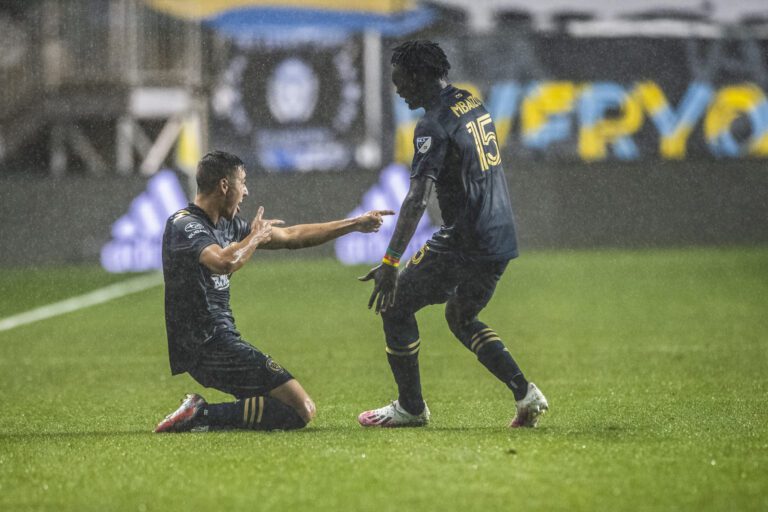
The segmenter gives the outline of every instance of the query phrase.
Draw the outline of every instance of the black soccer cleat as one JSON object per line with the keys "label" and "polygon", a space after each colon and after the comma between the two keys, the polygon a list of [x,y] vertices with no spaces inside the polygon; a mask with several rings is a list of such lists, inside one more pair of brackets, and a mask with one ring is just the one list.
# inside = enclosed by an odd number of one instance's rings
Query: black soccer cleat
{"label": "black soccer cleat", "polygon": [[188,432],[194,428],[200,426],[197,420],[201,415],[203,410],[207,403],[203,397],[197,394],[187,394],[181,403],[180,407],[175,411],[167,416],[155,427],[154,432],[159,433]]}

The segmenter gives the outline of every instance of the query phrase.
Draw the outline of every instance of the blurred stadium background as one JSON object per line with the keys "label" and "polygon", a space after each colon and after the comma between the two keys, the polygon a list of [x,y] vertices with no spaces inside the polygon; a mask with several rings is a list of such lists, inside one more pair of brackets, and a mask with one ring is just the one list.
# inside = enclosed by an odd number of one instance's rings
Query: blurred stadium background
{"label": "blurred stadium background", "polygon": [[[263,203],[268,213],[292,223],[341,216],[370,203],[397,206],[402,180],[397,172],[380,173],[392,163],[407,164],[412,153],[410,136],[419,112],[409,112],[390,87],[388,48],[405,36],[439,40],[452,60],[451,80],[480,94],[495,117],[519,219],[522,248],[635,247],[768,243],[768,174],[765,170],[768,147],[768,7],[761,1],[542,1],[497,0],[420,2],[406,1],[126,0],[0,1],[0,213],[3,219],[0,266],[102,263],[111,270],[143,270],[159,265],[157,228],[176,201],[174,179],[155,186],[166,199],[112,227],[162,169],[174,170],[184,194],[194,194],[192,176],[197,158],[211,147],[232,151],[248,162],[253,190],[247,214]],[[350,243],[335,250],[344,262],[375,261],[379,248]],[[333,254],[331,246],[309,252],[312,256]]]}

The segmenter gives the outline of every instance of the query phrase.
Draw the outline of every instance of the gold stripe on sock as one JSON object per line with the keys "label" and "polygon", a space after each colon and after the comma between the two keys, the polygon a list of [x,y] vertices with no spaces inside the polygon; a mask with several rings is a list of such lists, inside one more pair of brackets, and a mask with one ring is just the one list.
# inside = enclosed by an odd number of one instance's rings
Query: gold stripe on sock
{"label": "gold stripe on sock", "polygon": [[492,332],[492,329],[488,327],[474,334],[471,338],[470,343],[472,343],[476,340],[475,339],[484,334],[488,332]]}
{"label": "gold stripe on sock", "polygon": [[403,348],[405,350],[411,349],[420,345],[420,339],[417,339],[416,341],[410,344]]}
{"label": "gold stripe on sock", "polygon": [[417,347],[411,350],[399,351],[401,350],[395,350],[388,347],[385,349],[387,353],[396,356],[406,356],[415,354],[420,351],[420,347],[417,346]]}
{"label": "gold stripe on sock", "polygon": [[470,346],[470,350],[475,351],[476,353],[476,348],[479,344],[488,339],[492,337],[499,337],[494,331],[490,330],[481,336],[477,336],[474,340]]}
{"label": "gold stripe on sock", "polygon": [[388,346],[385,347],[386,352],[392,355],[399,356],[404,356],[416,354],[420,348],[420,339],[417,339],[415,342],[411,343],[404,347],[395,349],[391,348]]}
{"label": "gold stripe on sock", "polygon": [[244,404],[243,423],[244,426],[247,426],[248,422],[249,408],[249,399],[246,399]]}
{"label": "gold stripe on sock", "polygon": [[481,342],[480,342],[476,348],[475,353],[478,354],[481,349],[486,345],[492,342],[497,341],[501,341],[501,340],[498,336],[495,336],[488,338]]}
{"label": "gold stripe on sock", "polygon": [[256,413],[257,408],[256,397],[252,397],[254,398],[250,398],[251,402],[251,411],[249,421],[249,425],[251,428],[254,424]]}
{"label": "gold stripe on sock", "polygon": [[258,404],[259,409],[258,416],[256,420],[257,425],[258,423],[259,425],[261,421],[263,416],[264,408],[264,398],[263,396],[259,396],[259,406]]}

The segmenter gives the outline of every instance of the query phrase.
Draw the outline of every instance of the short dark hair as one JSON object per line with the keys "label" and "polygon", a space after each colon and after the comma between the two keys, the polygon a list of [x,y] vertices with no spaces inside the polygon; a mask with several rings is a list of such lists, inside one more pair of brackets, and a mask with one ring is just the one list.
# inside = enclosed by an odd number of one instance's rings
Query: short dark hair
{"label": "short dark hair", "polygon": [[215,190],[218,183],[222,178],[233,179],[238,169],[245,168],[244,164],[240,158],[235,155],[219,150],[208,152],[197,164],[196,180],[199,193],[206,194],[213,192]]}
{"label": "short dark hair", "polygon": [[447,77],[448,71],[451,67],[446,55],[436,42],[425,40],[415,40],[411,41],[407,41],[393,48],[391,63],[399,66],[410,73],[436,79],[443,79]]}

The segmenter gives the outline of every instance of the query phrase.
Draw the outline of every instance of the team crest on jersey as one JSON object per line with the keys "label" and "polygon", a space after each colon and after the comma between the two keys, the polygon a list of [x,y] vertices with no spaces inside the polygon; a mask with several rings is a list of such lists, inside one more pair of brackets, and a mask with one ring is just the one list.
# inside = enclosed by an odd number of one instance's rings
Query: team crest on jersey
{"label": "team crest on jersey", "polygon": [[283,368],[275,361],[270,357],[268,357],[266,365],[269,370],[275,373],[279,373],[283,372]]}
{"label": "team crest on jersey", "polygon": [[424,154],[430,149],[432,140],[431,135],[426,137],[418,137],[416,140],[417,152]]}

